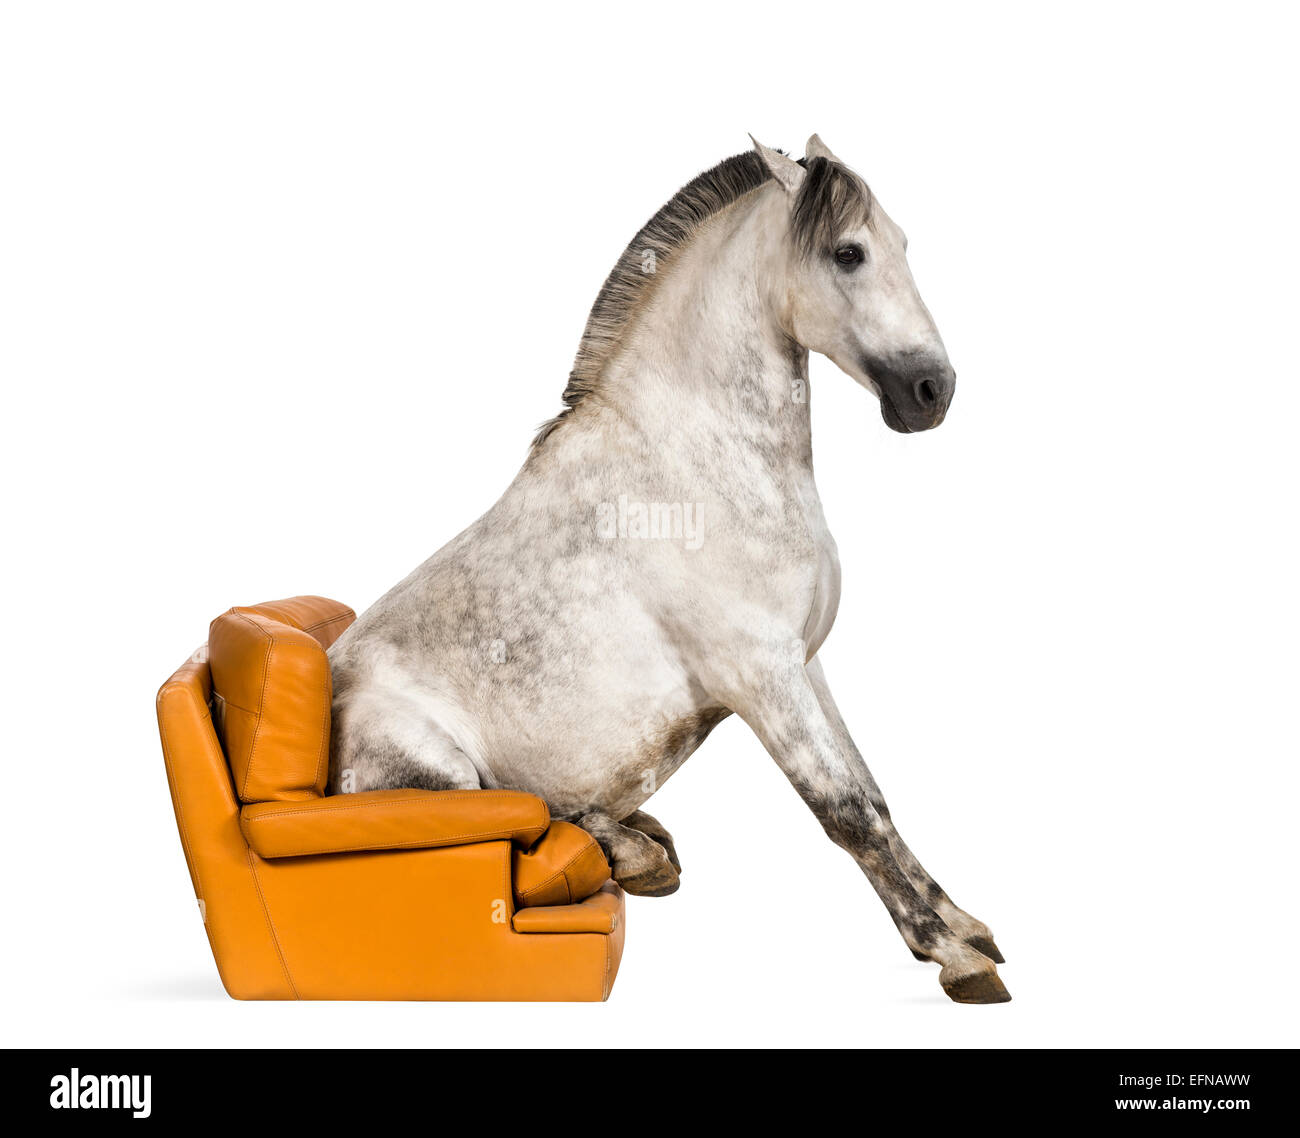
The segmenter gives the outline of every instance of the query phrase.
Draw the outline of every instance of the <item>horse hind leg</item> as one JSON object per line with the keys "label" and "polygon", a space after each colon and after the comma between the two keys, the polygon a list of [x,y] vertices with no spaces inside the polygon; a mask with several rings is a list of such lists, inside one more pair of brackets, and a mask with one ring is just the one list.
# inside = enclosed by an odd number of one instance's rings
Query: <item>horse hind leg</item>
{"label": "horse hind leg", "polygon": [[606,815],[593,812],[579,817],[576,824],[589,833],[601,847],[610,863],[613,878],[627,893],[646,896],[666,896],[676,891],[680,883],[679,874],[664,846],[641,830],[618,822]]}
{"label": "horse hind leg", "polygon": [[384,701],[384,707],[350,708],[335,716],[328,792],[339,793],[389,789],[479,789],[482,783],[470,759],[447,733],[433,721]]}
{"label": "horse hind leg", "polygon": [[664,849],[673,868],[680,874],[682,869],[672,836],[658,820],[644,811],[638,810],[620,821],[622,826],[638,831],[656,842]]}

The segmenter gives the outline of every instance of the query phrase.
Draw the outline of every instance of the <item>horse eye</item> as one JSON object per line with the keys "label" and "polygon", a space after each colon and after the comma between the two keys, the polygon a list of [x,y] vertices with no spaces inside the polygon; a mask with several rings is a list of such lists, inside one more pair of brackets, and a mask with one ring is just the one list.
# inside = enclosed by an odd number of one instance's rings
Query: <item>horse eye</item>
{"label": "horse eye", "polygon": [[864,259],[863,251],[859,245],[849,245],[840,248],[835,253],[835,259],[840,265],[851,266],[861,263]]}

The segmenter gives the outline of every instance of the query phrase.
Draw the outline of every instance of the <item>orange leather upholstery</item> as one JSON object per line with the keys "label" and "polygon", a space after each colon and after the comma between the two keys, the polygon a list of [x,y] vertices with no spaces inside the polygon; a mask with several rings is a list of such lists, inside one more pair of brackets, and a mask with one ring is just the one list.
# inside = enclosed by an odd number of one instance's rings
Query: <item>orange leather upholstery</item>
{"label": "orange leather upholstery", "polygon": [[602,850],[590,834],[576,826],[562,821],[555,821],[531,849],[515,849],[514,854],[514,892],[520,906],[565,906],[582,900],[597,892],[610,877],[610,868]]}
{"label": "orange leather upholstery", "polygon": [[617,932],[623,909],[622,893],[611,879],[599,890],[579,903],[545,907],[519,909],[514,915],[513,924],[517,932],[556,933],[590,932],[608,934]]}
{"label": "orange leather upholstery", "polygon": [[[324,651],[354,618],[350,609],[322,598],[303,597],[235,610],[214,621],[208,659],[199,652],[164,684],[158,695],[158,718],[168,779],[185,857],[221,979],[232,997],[252,999],[410,999],[599,1000],[608,997],[623,952],[623,894],[609,877],[602,853],[585,831],[550,819],[542,800],[516,791],[390,791],[323,797],[329,728],[329,673]],[[229,761],[211,709],[220,709]]]}
{"label": "orange leather upholstery", "polygon": [[355,612],[349,607],[338,602],[317,596],[301,596],[242,608],[235,608],[230,611],[260,615],[308,633],[327,650],[355,619]]}
{"label": "orange leather upholstery", "polygon": [[208,648],[213,690],[213,712],[218,734],[230,762],[238,794],[243,801],[298,800],[320,796],[328,772],[331,688],[329,664],[323,647],[311,634],[252,611],[232,610],[211,622]]}
{"label": "orange leather upholstery", "polygon": [[[551,820],[545,803],[531,794],[504,790],[434,791],[410,789],[361,792],[315,799],[307,802],[259,803],[243,807],[240,827],[253,850],[264,858],[289,857],[367,850],[448,846],[504,839],[528,847],[544,835]],[[609,875],[607,871],[583,896],[598,889]]]}

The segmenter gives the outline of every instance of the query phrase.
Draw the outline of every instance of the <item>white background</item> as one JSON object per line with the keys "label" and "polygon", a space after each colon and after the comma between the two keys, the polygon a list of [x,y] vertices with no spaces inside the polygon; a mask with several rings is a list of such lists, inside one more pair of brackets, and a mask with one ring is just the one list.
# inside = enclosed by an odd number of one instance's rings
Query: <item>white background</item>
{"label": "white background", "polygon": [[[9,1045],[659,1044],[928,1046],[1294,1044],[1296,741],[1296,208],[1293,18],[1281,5],[887,5],[803,3],[569,5],[6,4],[0,30],[0,244],[5,512],[3,1042]],[[169,804],[154,719],[153,693],[227,606],[316,591],[363,608],[490,505],[515,474],[535,425],[554,412],[591,299],[628,238],[683,181],[758,138],[798,152],[814,130],[864,175],[911,238],[911,263],[960,375],[954,409],[940,431],[909,438],[887,431],[872,397],[819,357],[812,371],[817,476],[845,569],[842,612],[823,656],[841,705],[912,846],[955,898],[996,930],[1013,1004],[958,1008],[903,946],[864,877],[821,831],[742,722],[728,721],[649,806],[676,834],[686,870],[677,896],[630,900],[626,957],[606,1006],[237,1004],[222,993],[194,902]]]}

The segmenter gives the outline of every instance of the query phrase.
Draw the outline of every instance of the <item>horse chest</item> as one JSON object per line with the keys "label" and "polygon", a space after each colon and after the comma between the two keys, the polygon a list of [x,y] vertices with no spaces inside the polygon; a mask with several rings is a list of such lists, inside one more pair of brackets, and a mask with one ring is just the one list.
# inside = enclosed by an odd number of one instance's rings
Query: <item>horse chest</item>
{"label": "horse chest", "polygon": [[840,597],[841,577],[837,546],[826,522],[811,470],[801,468],[788,482],[794,489],[784,495],[783,516],[790,520],[787,529],[794,535],[785,543],[777,546],[779,559],[788,559],[800,586],[782,601],[786,618],[792,623],[805,643],[810,659],[828,636],[836,616]]}
{"label": "horse chest", "polygon": [[841,588],[840,569],[836,550],[833,542],[818,550],[813,597],[804,627],[804,639],[807,644],[810,657],[818,650],[829,634],[837,613]]}

